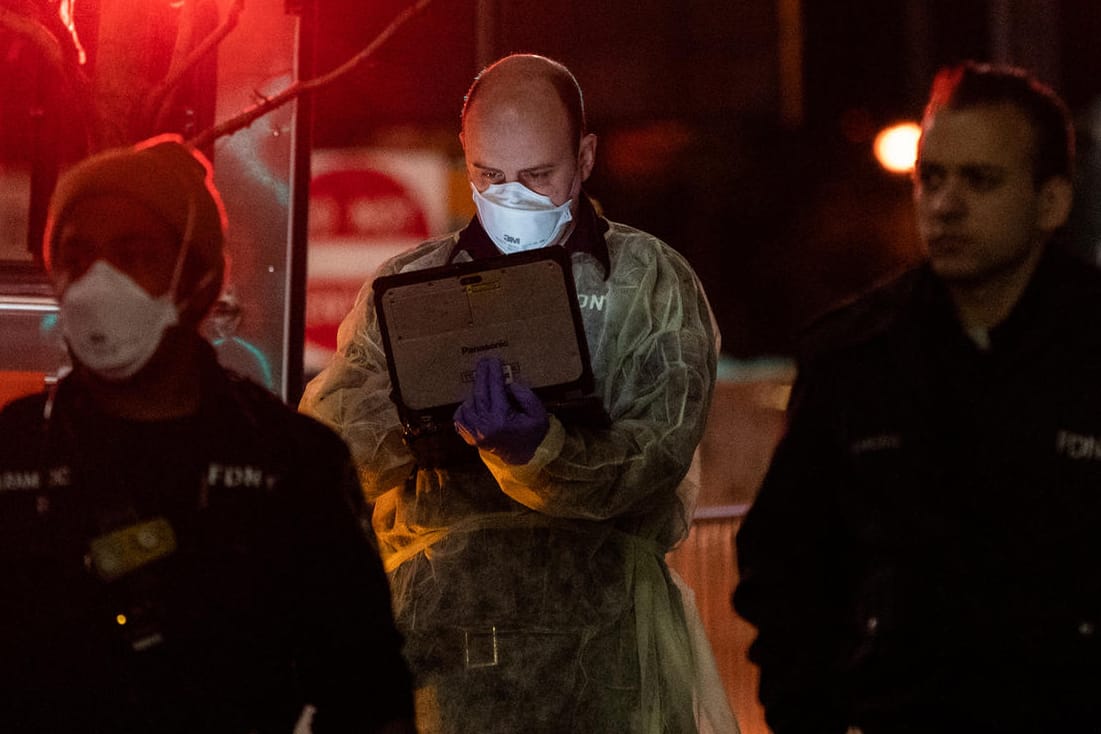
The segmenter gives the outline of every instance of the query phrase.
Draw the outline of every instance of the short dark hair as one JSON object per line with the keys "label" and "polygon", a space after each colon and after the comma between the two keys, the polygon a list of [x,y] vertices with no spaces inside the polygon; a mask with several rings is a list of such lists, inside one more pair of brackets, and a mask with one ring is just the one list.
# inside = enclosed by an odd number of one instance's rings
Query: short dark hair
{"label": "short dark hair", "polygon": [[[576,79],[566,66],[552,59],[540,56],[535,57],[546,62],[544,77],[552,84],[566,111],[572,140],[579,141],[587,131],[582,90]],[[499,63],[502,59],[481,70],[475,78],[465,95],[460,117],[461,126],[464,130],[468,111],[475,98],[483,77]]]}
{"label": "short dark hair", "polygon": [[1074,165],[1074,130],[1071,116],[1063,100],[1050,88],[1040,82],[1026,71],[1016,67],[966,61],[959,65],[942,68],[935,76],[927,105],[924,112],[925,121],[942,109],[960,109],[993,104],[1011,104],[1026,115],[1034,132],[1033,171],[1034,181],[1038,184],[1058,175],[1072,180]]}

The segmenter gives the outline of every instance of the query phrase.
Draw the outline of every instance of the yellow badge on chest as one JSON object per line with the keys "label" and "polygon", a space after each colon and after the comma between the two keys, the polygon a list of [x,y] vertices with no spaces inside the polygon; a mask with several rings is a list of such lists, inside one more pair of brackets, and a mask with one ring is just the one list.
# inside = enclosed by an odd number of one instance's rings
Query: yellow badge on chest
{"label": "yellow badge on chest", "polygon": [[176,541],[174,530],[166,519],[159,517],[111,532],[93,539],[90,544],[90,555],[95,572],[105,581],[112,581],[175,551]]}

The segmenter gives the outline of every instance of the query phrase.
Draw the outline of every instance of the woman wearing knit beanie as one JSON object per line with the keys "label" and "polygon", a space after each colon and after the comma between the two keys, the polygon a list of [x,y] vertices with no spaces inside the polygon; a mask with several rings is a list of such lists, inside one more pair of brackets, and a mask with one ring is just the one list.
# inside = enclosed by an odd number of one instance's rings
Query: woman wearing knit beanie
{"label": "woman wearing knit beanie", "polygon": [[[160,136],[132,147],[106,151],[85,160],[62,174],[51,202],[45,242],[47,268],[59,295],[62,326],[77,369],[86,369],[107,383],[116,383],[142,373],[163,345],[177,352],[189,342],[172,335],[175,326],[194,332],[220,291],[224,268],[224,209],[212,181],[209,162],[175,136]],[[150,370],[147,379],[160,375],[174,381],[177,373],[193,373],[186,349],[169,363],[158,358],[160,370]],[[153,407],[168,407],[159,399]]]}
{"label": "woman wearing knit beanie", "polygon": [[69,732],[289,732],[312,711],[312,732],[412,733],[411,682],[391,614],[389,589],[375,546],[359,521],[363,498],[347,449],[335,433],[287,406],[267,390],[222,368],[198,326],[218,294],[224,271],[224,213],[206,160],[175,138],[162,138],[90,157],[62,174],[51,203],[44,247],[74,368],[48,391],[11,402],[0,414],[0,632],[0,703],[6,730]]}

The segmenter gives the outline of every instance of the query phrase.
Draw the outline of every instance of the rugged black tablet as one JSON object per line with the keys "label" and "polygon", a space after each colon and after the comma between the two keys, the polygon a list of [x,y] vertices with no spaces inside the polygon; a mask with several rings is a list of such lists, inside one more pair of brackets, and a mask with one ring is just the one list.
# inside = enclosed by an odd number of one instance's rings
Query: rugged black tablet
{"label": "rugged black tablet", "polygon": [[503,361],[507,379],[523,381],[547,402],[570,401],[592,390],[592,373],[568,253],[559,245],[531,251],[379,277],[373,281],[374,298],[396,402],[411,414],[440,414],[454,409],[470,392],[475,364],[481,356],[496,356]]}

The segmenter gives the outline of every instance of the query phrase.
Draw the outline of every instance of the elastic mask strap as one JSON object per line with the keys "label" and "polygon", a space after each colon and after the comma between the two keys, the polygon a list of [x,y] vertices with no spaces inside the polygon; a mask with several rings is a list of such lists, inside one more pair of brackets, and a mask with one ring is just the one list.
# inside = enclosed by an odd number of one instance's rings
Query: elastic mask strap
{"label": "elastic mask strap", "polygon": [[[176,269],[172,274],[172,286],[170,290],[172,297],[172,303],[175,304],[177,313],[183,313],[190,304],[190,297],[180,300],[176,299],[179,283],[184,271],[184,263],[187,259],[187,254],[191,247],[195,232],[195,196],[187,200],[187,225],[184,229],[184,241],[179,250],[179,258],[176,262]],[[199,278],[199,282],[195,284],[194,293],[197,294],[214,280],[215,274],[211,271],[207,271],[203,277]]]}
{"label": "elastic mask strap", "polygon": [[[172,277],[169,293],[178,313],[185,311],[191,301],[190,297],[181,301],[177,299],[179,282],[182,276],[183,267],[190,249],[195,227],[196,213],[197,209],[194,196],[189,201],[188,217],[179,254]],[[215,273],[208,271],[194,287],[194,292],[198,293],[214,279]]]}
{"label": "elastic mask strap", "polygon": [[[196,285],[194,291],[198,293],[213,280],[214,276],[213,272],[208,272]],[[185,311],[190,304],[191,298],[188,298],[181,301],[176,305],[179,312]]]}
{"label": "elastic mask strap", "polygon": [[58,386],[58,381],[55,381],[47,386],[47,396],[43,408],[43,419],[46,426],[49,426],[53,414]]}
{"label": "elastic mask strap", "polygon": [[57,400],[57,395],[61,378],[67,373],[68,369],[64,368],[59,370],[55,380],[47,384],[47,394],[43,406],[42,421],[42,434],[39,458],[38,456],[40,477],[45,478],[48,474],[54,413]]}
{"label": "elastic mask strap", "polygon": [[169,291],[173,303],[175,303],[178,295],[178,288],[184,264],[188,255],[195,228],[196,210],[195,198],[191,196],[188,201],[188,213],[187,222],[184,231],[180,250],[173,273]]}

